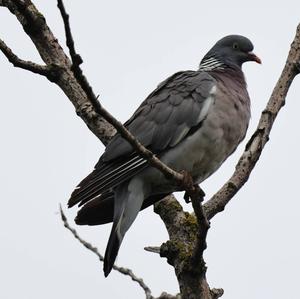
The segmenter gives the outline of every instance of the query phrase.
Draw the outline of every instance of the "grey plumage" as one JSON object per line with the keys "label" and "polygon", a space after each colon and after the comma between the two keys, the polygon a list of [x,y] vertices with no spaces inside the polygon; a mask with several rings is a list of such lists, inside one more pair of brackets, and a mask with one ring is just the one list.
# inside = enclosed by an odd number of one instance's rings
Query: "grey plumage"
{"label": "grey plumage", "polygon": [[[178,73],[169,78],[164,82],[152,93],[147,98],[141,105],[131,118],[124,124],[144,146],[147,147],[155,153],[159,153],[168,147],[172,147],[182,140],[189,129],[196,125],[201,121],[200,116],[200,112],[203,105],[208,96],[210,91],[214,84],[213,78],[205,72],[186,71]],[[102,157],[103,161],[109,161],[117,157],[122,156],[132,152],[132,148],[128,142],[124,142],[123,138],[118,134],[108,145],[105,152]],[[178,130],[178,126],[181,126],[181,130]]]}
{"label": "grey plumage", "polygon": [[[246,37],[234,35],[223,38],[209,51],[200,64],[199,70],[178,72],[163,82],[150,94],[133,115],[125,124],[128,129],[142,144],[153,152],[166,164],[177,171],[186,170],[192,175],[195,183],[200,183],[217,170],[220,166],[235,149],[245,136],[250,116],[250,102],[241,65],[247,61],[255,61],[260,63],[259,58],[252,53],[253,45]],[[141,209],[145,208],[179,188],[168,180],[156,169],[148,165],[148,162],[136,154],[129,143],[117,133],[107,147],[92,173],[83,180],[73,192],[69,201],[70,207],[76,204],[83,205],[75,220],[77,224],[96,225],[114,221],[105,255],[104,268],[105,277],[110,272],[125,234]]]}

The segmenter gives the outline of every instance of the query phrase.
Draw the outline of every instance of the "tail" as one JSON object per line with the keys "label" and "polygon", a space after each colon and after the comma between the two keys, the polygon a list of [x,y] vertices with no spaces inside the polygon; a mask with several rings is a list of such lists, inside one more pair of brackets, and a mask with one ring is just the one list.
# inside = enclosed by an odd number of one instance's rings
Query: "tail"
{"label": "tail", "polygon": [[108,191],[93,199],[87,203],[78,211],[75,221],[77,225],[99,225],[108,223],[113,221],[114,207],[114,193],[109,191]]}
{"label": "tail", "polygon": [[124,235],[123,236],[119,234],[116,225],[113,225],[109,239],[106,249],[105,255],[104,258],[104,264],[103,269],[105,277],[107,277],[111,271],[113,267],[115,261]]}
{"label": "tail", "polygon": [[121,185],[115,190],[114,210],[114,214],[113,225],[107,246],[104,259],[104,269],[103,267],[105,278],[109,275],[113,266],[123,239],[127,231],[135,219],[140,209],[141,209],[144,198],[144,193],[142,180],[134,179]]}
{"label": "tail", "polygon": [[[108,223],[113,222],[114,212],[114,192],[107,192],[102,194],[98,197],[90,201],[83,206],[79,211],[75,219],[76,224],[81,225],[99,225]],[[168,195],[168,193],[163,194],[159,194],[153,195],[144,199],[141,209],[142,210],[148,207]]]}

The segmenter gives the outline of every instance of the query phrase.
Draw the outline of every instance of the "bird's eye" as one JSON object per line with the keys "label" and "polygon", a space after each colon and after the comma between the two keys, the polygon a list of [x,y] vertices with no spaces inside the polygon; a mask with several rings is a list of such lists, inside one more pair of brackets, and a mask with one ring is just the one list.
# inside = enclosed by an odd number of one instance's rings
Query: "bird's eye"
{"label": "bird's eye", "polygon": [[235,49],[235,50],[239,48],[238,44],[236,43],[233,44],[233,49]]}

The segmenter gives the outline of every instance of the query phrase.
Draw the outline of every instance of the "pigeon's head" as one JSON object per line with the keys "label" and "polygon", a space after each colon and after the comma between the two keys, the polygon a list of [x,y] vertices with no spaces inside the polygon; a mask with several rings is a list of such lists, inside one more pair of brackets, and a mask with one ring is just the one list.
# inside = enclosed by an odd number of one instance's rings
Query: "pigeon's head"
{"label": "pigeon's head", "polygon": [[239,35],[230,35],[223,38],[216,43],[210,51],[206,54],[201,63],[202,64],[206,62],[206,61],[210,61],[215,60],[224,65],[231,66],[236,66],[241,67],[244,62],[250,61],[254,61],[261,64],[261,59],[252,52],[254,47],[251,41],[247,38],[243,36]]}

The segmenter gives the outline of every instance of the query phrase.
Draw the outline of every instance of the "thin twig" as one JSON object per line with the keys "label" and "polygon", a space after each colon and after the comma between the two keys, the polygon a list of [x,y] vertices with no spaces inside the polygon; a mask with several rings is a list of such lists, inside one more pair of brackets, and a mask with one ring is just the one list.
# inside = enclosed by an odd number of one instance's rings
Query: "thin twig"
{"label": "thin twig", "polygon": [[99,104],[98,100],[92,88],[82,70],[80,67],[80,65],[83,61],[80,55],[76,52],[73,38],[69,21],[69,16],[64,6],[63,0],[57,0],[57,6],[61,14],[64,24],[66,39],[66,43],[69,50],[72,61],[72,66],[71,68],[74,74],[74,75],[81,87],[84,91],[96,110]]}
{"label": "thin twig", "polygon": [[47,25],[45,18],[43,15],[35,6],[31,1],[25,0],[28,5],[20,4],[17,6],[16,1],[12,0],[2,0],[2,5],[9,9],[9,10],[17,19],[22,26],[27,35],[30,37],[40,56],[46,65],[59,65],[61,72],[58,73],[58,80],[53,80],[66,95],[74,106],[78,115],[82,118],[92,132],[106,145],[114,134],[115,135],[115,129],[96,112],[94,108],[94,105],[75,77],[74,72],[71,70],[72,62],[66,54],[51,30]]}
{"label": "thin twig", "polygon": [[63,0],[57,0],[57,6],[59,9],[61,13],[62,18],[64,23],[65,32],[66,36],[66,43],[69,50],[72,61],[74,67],[78,67],[83,61],[81,57],[77,52],[76,54],[74,42],[69,22],[69,15],[66,11],[64,5]]}
{"label": "thin twig", "polygon": [[153,253],[160,254],[160,247],[158,246],[148,246],[143,248],[145,249],[143,250]]}
{"label": "thin twig", "polygon": [[[67,218],[64,213],[61,204],[60,207],[60,212],[61,218],[66,229],[68,229],[79,242],[89,250],[98,256],[99,260],[103,263],[104,259],[103,255],[99,252],[97,248],[92,245],[81,238],[78,234],[76,230],[69,225]],[[145,284],[142,278],[138,278],[133,272],[131,269],[114,265],[113,268],[115,270],[122,274],[129,276],[132,280],[138,283],[140,287],[142,287],[145,293],[146,297],[146,299],[154,299],[154,297],[152,296],[150,288]]]}
{"label": "thin twig", "polygon": [[21,59],[15,54],[13,52],[6,44],[3,40],[0,39],[0,49],[9,61],[10,62],[16,67],[18,67],[32,72],[40,75],[48,77],[52,75],[52,68],[48,66],[44,65],[40,65],[30,61],[26,61]]}

